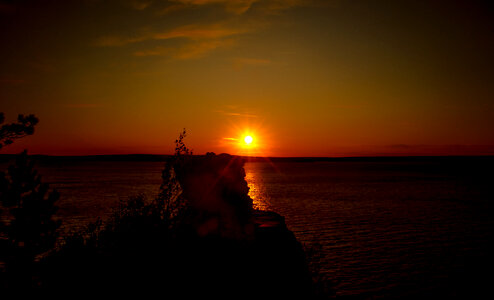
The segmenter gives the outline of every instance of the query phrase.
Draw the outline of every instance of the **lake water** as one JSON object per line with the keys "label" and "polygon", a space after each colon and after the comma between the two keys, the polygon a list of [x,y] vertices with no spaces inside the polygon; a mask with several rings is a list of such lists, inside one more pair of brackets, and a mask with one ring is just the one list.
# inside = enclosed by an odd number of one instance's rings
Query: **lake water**
{"label": "lake water", "polygon": [[[332,283],[337,297],[376,298],[398,298],[436,295],[442,298],[466,293],[473,294],[487,290],[493,278],[491,241],[494,227],[493,214],[494,187],[493,160],[487,158],[413,161],[346,161],[324,162],[250,162],[245,165],[246,177],[255,206],[261,209],[273,210],[284,216],[287,224],[301,242],[310,245],[320,245],[320,264],[323,272]],[[106,219],[119,201],[127,199],[130,195],[141,194],[151,198],[157,194],[161,180],[162,162],[60,162],[41,163],[37,166],[45,181],[61,193],[59,214],[63,220],[63,232],[79,228],[99,218]]]}
{"label": "lake water", "polygon": [[264,163],[252,163],[246,165],[247,178],[254,193],[253,197],[260,207],[274,210],[285,216],[287,224],[302,243],[321,243],[323,255],[321,259],[323,270],[333,283],[337,296],[357,296],[361,298],[411,298],[436,295],[443,299],[452,296],[477,294],[488,289],[493,279],[492,249],[489,243],[493,241],[493,216],[494,184],[491,161],[453,161],[444,162],[437,161],[417,162],[337,162],[268,164]]}

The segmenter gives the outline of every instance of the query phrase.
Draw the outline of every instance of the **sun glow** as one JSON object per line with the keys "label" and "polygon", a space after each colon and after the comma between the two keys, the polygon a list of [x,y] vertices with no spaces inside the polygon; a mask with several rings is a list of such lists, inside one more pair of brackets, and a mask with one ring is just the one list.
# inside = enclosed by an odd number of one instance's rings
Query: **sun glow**
{"label": "sun glow", "polygon": [[245,136],[244,141],[247,145],[250,145],[253,141],[253,140],[252,136],[248,135],[249,136]]}
{"label": "sun glow", "polygon": [[261,121],[256,119],[257,120],[249,120],[249,122],[232,122],[231,126],[226,130],[225,134],[226,136],[221,138],[220,144],[224,152],[242,156],[270,156],[270,145],[268,145],[267,141],[272,142],[273,140],[269,134],[269,129]]}

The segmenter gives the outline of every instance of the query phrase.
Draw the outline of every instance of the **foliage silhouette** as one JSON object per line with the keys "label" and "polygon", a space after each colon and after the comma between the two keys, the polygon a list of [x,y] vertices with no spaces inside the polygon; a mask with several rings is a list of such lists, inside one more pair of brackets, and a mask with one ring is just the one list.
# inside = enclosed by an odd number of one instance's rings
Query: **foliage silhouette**
{"label": "foliage silhouette", "polygon": [[176,171],[178,169],[183,168],[185,156],[192,156],[192,152],[185,144],[184,140],[186,136],[186,130],[184,129],[175,142],[175,155],[166,162],[162,171],[162,181],[156,201],[155,200],[156,209],[159,210],[162,218],[170,222],[170,226],[178,220],[184,213],[188,206],[187,199],[185,199],[182,190]]}
{"label": "foliage silhouette", "polygon": [[174,169],[181,165],[186,156],[190,156],[192,152],[188,149],[184,142],[186,134],[184,130],[176,141],[176,154],[166,163],[162,172],[162,182],[158,195],[153,199],[149,200],[141,195],[133,196],[120,202],[109,219],[104,222],[100,220],[87,226],[85,230],[77,232],[65,237],[60,248],[57,252],[43,260],[42,267],[44,275],[40,284],[47,288],[56,288],[60,286],[77,289],[85,285],[92,290],[102,289],[104,290],[119,289],[124,286],[133,287],[151,286],[156,288],[162,285],[162,281],[172,281],[179,269],[177,257],[183,257],[177,248],[183,217],[186,213],[188,207]]}
{"label": "foliage silhouette", "polygon": [[[0,172],[0,209],[4,209],[8,213],[2,213],[0,224],[0,261],[4,263],[4,269],[1,274],[0,286],[7,287],[31,287],[36,284],[33,280],[35,259],[40,255],[54,248],[57,236],[56,231],[60,225],[60,221],[53,220],[53,216],[57,210],[55,203],[60,197],[57,191],[48,192],[49,185],[41,183],[41,179],[34,167],[34,162],[29,159],[26,150],[18,155],[14,165],[9,166],[6,172]],[[5,124],[0,127],[0,149],[11,144],[17,139],[33,134],[35,125],[40,121],[32,114],[25,116],[20,114],[17,119],[17,123]],[[4,113],[0,113],[0,125],[5,121]]]}
{"label": "foliage silhouette", "polygon": [[[47,288],[64,288],[74,290],[109,291],[123,295],[131,290],[146,294],[159,292],[171,298],[205,298],[211,296],[230,299],[235,296],[250,297],[280,298],[289,296],[311,298],[310,274],[306,268],[303,249],[294,236],[285,226],[283,217],[273,213],[269,214],[255,213],[269,219],[267,223],[257,227],[243,167],[243,159],[225,154],[217,155],[212,153],[202,156],[192,156],[184,141],[185,130],[176,141],[176,153],[164,166],[159,194],[153,199],[149,200],[139,195],[122,202],[115,210],[110,219],[103,224],[100,220],[82,231],[65,238],[62,247],[56,252],[42,260],[40,286]],[[279,221],[279,226],[265,226],[274,220]]]}
{"label": "foliage silhouette", "polygon": [[176,145],[175,150],[175,156],[178,157],[182,156],[183,155],[193,155],[193,153],[185,144],[184,140],[186,136],[186,130],[185,127],[181,133],[180,133],[179,137],[175,142]]}
{"label": "foliage silhouette", "polygon": [[49,184],[42,183],[40,176],[34,168],[34,162],[28,158],[27,152],[23,151],[17,158],[14,165],[9,166],[7,172],[0,172],[0,200],[3,207],[8,209],[10,217],[2,219],[1,228],[2,239],[1,252],[1,258],[5,262],[6,268],[11,285],[30,286],[32,283],[30,277],[36,257],[53,248],[56,241],[56,230],[60,225],[60,221],[54,220],[53,216],[57,210],[55,203],[60,197],[56,190],[49,192]]}
{"label": "foliage silhouette", "polygon": [[[17,139],[33,134],[35,125],[37,125],[39,121],[37,117],[32,114],[26,116],[19,114],[17,119],[17,123],[5,124],[0,127],[0,149],[7,145],[11,144]],[[0,126],[5,120],[4,113],[0,112]]]}

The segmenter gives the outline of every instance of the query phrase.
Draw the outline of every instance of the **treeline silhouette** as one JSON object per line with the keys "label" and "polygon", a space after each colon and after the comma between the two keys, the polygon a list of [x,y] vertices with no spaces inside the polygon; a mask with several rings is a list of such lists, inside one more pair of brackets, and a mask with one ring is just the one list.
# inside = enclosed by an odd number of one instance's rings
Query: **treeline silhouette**
{"label": "treeline silhouette", "polygon": [[[9,167],[6,172],[0,172],[0,207],[1,211],[0,234],[0,261],[2,268],[0,287],[20,288],[31,287],[35,284],[34,280],[37,266],[36,261],[37,257],[54,247],[56,240],[56,229],[60,226],[60,222],[52,218],[57,209],[55,203],[59,198],[59,194],[55,191],[49,192],[49,185],[41,183],[41,177],[34,168],[34,162],[28,159],[26,150],[16,157],[15,163]],[[5,124],[0,127],[0,148],[11,144],[17,139],[34,134],[34,126],[38,123],[38,119],[33,115],[19,115],[16,123]],[[5,121],[4,114],[0,112],[0,125]]]}
{"label": "treeline silhouette", "polygon": [[[14,165],[0,175],[0,197],[2,206],[8,213],[3,215],[0,241],[2,269],[0,286],[5,289],[31,288],[56,290],[61,289],[92,291],[111,291],[120,295],[130,291],[148,294],[158,292],[167,296],[228,298],[235,297],[285,297],[322,298],[329,294],[328,284],[309,265],[317,255],[310,251],[308,258],[302,246],[286,227],[283,217],[275,213],[253,210],[243,167],[244,159],[226,154],[217,155],[210,153],[204,156],[194,156],[184,143],[185,129],[176,141],[175,155],[168,158],[164,165],[159,193],[153,200],[140,195],[134,196],[121,203],[107,222],[97,221],[83,230],[64,236],[55,248],[56,230],[61,223],[53,220],[59,195],[42,182],[26,152],[18,156]],[[22,123],[31,128],[24,132],[31,135],[37,122]]]}

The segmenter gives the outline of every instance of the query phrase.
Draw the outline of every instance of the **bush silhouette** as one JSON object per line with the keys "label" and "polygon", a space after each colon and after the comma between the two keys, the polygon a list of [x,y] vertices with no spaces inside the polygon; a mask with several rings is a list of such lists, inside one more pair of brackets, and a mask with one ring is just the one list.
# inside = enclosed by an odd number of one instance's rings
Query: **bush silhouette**
{"label": "bush silhouette", "polygon": [[59,193],[55,190],[50,193],[48,184],[41,183],[41,177],[34,168],[34,162],[29,159],[26,150],[16,157],[15,164],[10,166],[6,172],[0,172],[0,200],[3,207],[8,209],[10,216],[2,221],[2,235],[1,258],[5,263],[10,285],[30,285],[34,262],[37,256],[53,248],[56,241],[56,231],[61,223],[52,218],[57,209],[55,203],[59,198]]}
{"label": "bush silhouette", "polygon": [[[129,291],[136,291],[141,294],[158,293],[174,298],[186,299],[213,297],[217,299],[241,297],[284,298],[291,296],[305,299],[312,296],[310,275],[305,264],[303,249],[294,236],[285,226],[284,218],[274,213],[267,214],[253,211],[241,158],[225,154],[216,155],[212,153],[202,156],[192,156],[184,142],[185,130],[177,140],[175,155],[165,163],[160,190],[156,198],[149,200],[141,196],[132,197],[115,209],[113,216],[104,224],[100,221],[90,225],[86,230],[65,238],[65,243],[57,252],[42,261],[41,287],[57,289],[61,287],[72,290],[109,291],[122,296]],[[257,226],[265,219],[277,226]]]}
{"label": "bush silhouette", "polygon": [[[55,202],[60,198],[57,191],[48,192],[48,184],[41,183],[41,179],[34,167],[34,162],[29,159],[26,150],[16,157],[15,164],[8,167],[7,172],[0,172],[0,206],[3,210],[0,226],[0,259],[4,264],[5,268],[1,274],[4,280],[0,280],[0,286],[7,287],[31,287],[36,283],[32,280],[35,273],[35,261],[38,256],[52,249],[56,241],[56,231],[61,222],[51,219],[57,209]],[[33,134],[35,125],[40,121],[32,114],[25,116],[21,114],[17,119],[17,123],[5,124],[0,127],[0,149],[11,144],[17,139]],[[4,114],[0,112],[0,125],[5,121]]]}

